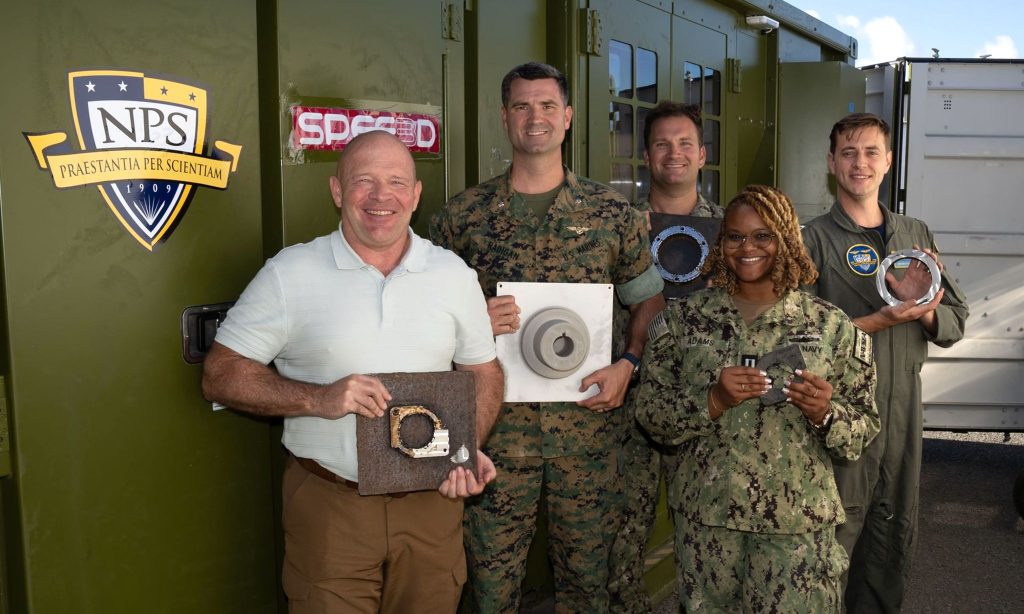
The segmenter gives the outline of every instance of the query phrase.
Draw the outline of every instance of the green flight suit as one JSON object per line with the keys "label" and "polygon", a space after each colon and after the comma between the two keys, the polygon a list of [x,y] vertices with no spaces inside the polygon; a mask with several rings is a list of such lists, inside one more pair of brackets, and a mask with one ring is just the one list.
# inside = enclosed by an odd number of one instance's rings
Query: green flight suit
{"label": "green flight suit", "polygon": [[[962,338],[968,311],[964,295],[954,280],[943,272],[944,297],[937,309],[937,334],[931,335],[917,322],[909,322],[872,334],[878,380],[876,398],[883,430],[858,461],[836,462],[836,477],[848,521],[837,530],[837,537],[852,557],[845,597],[849,612],[896,612],[900,609],[917,527],[923,422],[920,369],[927,356],[928,341],[945,348]],[[881,209],[885,218],[885,241],[876,230],[860,228],[836,202],[830,211],[808,223],[803,232],[805,244],[819,271],[819,280],[810,290],[839,307],[853,319],[874,313],[886,305],[877,291],[872,259],[876,267],[888,254],[917,245],[938,252],[931,232],[922,221]]]}

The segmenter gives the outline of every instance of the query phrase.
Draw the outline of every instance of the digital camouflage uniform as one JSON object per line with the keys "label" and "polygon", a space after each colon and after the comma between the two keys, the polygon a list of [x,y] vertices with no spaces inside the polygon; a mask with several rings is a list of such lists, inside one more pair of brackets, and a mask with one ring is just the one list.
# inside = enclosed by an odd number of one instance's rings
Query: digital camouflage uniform
{"label": "digital camouflage uniform", "polygon": [[[618,497],[616,458],[624,416],[620,411],[596,413],[571,403],[505,403],[485,449],[498,467],[499,476],[480,496],[467,501],[465,520],[471,606],[475,612],[518,612],[526,555],[533,536],[542,486],[545,491],[558,612],[599,612],[607,610],[607,560],[615,522],[608,522]],[[543,221],[538,219],[511,188],[508,172],[453,197],[431,221],[431,240],[456,252],[476,271],[486,296],[494,296],[498,281],[614,283],[621,302],[634,305],[660,293],[664,284],[652,264],[643,220],[616,191],[567,171],[565,183]]]}
{"label": "digital camouflage uniform", "polygon": [[[612,547],[609,566],[609,586],[611,612],[645,614],[651,611],[652,605],[644,582],[646,549],[656,518],[659,482],[662,475],[667,477],[674,474],[676,449],[655,443],[639,428],[635,419],[635,389],[631,388],[624,404],[627,422],[619,460],[619,469],[623,487],[621,519]],[[725,211],[698,193],[698,201],[690,216],[722,219]],[[627,308],[619,308],[615,317],[624,323],[630,315]],[[650,203],[646,200],[634,206],[641,212],[654,211]]]}
{"label": "digital camouflage uniform", "polygon": [[[790,292],[748,326],[723,288],[708,288],[671,303],[652,323],[637,400],[637,419],[657,443],[680,446],[676,473],[668,493],[676,524],[676,548],[681,606],[691,612],[836,612],[839,607],[839,576],[846,567],[846,554],[834,538],[834,527],[845,519],[832,472],[832,458],[855,459],[880,428],[874,401],[874,374],[869,337],[854,327],[842,311],[803,291]],[[724,367],[743,364],[743,357],[757,357],[794,343],[799,346],[808,370],[833,385],[831,426],[824,435],[815,431],[797,407],[785,402],[763,408],[756,397],[726,410],[716,422],[709,418],[706,393]],[[778,364],[767,371],[777,388],[792,374]]]}
{"label": "digital camouflage uniform", "polygon": [[[962,338],[968,311],[963,294],[955,282],[943,272],[944,297],[936,310],[938,331],[933,337],[917,321],[898,325],[872,334],[878,375],[876,402],[881,416],[882,434],[873,441],[859,460],[835,463],[836,478],[848,520],[837,532],[837,538],[852,556],[845,599],[850,612],[897,612],[901,605],[913,543],[916,536],[923,422],[920,369],[927,356],[928,341],[945,348]],[[917,245],[937,252],[933,237],[924,222],[882,209],[885,218],[886,240],[875,230],[858,227],[837,202],[829,212],[809,222],[803,232],[807,249],[819,271],[819,278],[812,292],[838,306],[853,319],[871,314],[886,305],[877,292],[874,272],[857,272],[848,262],[847,253],[853,245],[870,246],[878,256],[875,264],[890,253]]]}

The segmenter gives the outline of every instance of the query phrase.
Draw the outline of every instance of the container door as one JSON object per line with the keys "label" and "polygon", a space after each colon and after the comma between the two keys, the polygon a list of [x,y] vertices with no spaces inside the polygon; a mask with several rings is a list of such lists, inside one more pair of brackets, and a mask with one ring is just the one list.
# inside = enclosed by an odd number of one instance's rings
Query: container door
{"label": "container door", "polygon": [[727,98],[725,94],[726,59],[728,54],[729,36],[721,25],[723,18],[720,7],[694,3],[674,17],[672,23],[672,94],[674,100],[700,105],[702,109],[706,161],[701,173],[700,188],[703,195],[713,202],[721,202],[727,171],[726,159],[723,154],[725,118],[727,114]]}
{"label": "container door", "polygon": [[[600,34],[600,55],[590,54],[588,58],[589,73],[588,156],[590,177],[612,186],[633,203],[647,196],[650,184],[650,174],[643,161],[644,144],[643,137],[646,115],[659,101],[670,97],[671,52],[670,47],[671,14],[665,9],[642,2],[590,2],[591,8],[597,13],[590,18],[600,20]],[[675,577],[672,545],[673,533],[663,485],[655,525],[648,546],[647,586],[653,593],[671,585]]]}
{"label": "container door", "polygon": [[[465,153],[463,70],[464,11],[462,2],[406,2],[391,0],[371,3],[320,1],[278,4],[276,19],[277,72],[269,77],[276,79],[279,98],[281,181],[281,210],[267,212],[271,218],[279,218],[280,234],[276,238],[284,245],[306,241],[337,228],[338,219],[328,188],[328,179],[345,144],[359,133],[373,129],[385,129],[396,133],[411,149],[424,190],[412,225],[424,235],[431,214],[445,202],[449,192],[462,184]],[[446,171],[451,171],[457,185],[446,185]],[[455,156],[459,169],[449,169],[451,154]]]}
{"label": "container door", "polygon": [[781,64],[779,68],[779,93],[778,186],[789,195],[801,220],[805,222],[828,211],[835,201],[835,183],[827,169],[828,136],[834,123],[849,113],[863,111],[866,97],[864,73],[846,62],[798,62]]}
{"label": "container door", "polygon": [[905,191],[905,213],[927,222],[939,246],[946,273],[957,279],[972,313],[967,322],[964,339],[947,349],[932,346],[921,373],[926,428],[1024,431],[1024,412],[1021,407],[1024,372],[1024,318],[1020,309],[1024,268],[1024,219],[1020,206],[1021,173],[1024,156],[1024,117],[1007,111],[1024,106],[1024,61],[959,62],[945,61],[909,63],[910,80],[907,107],[905,168],[900,184]]}
{"label": "container door", "polygon": [[600,47],[591,47],[588,62],[589,77],[588,148],[589,177],[614,187],[632,202],[644,197],[649,189],[649,173],[643,162],[643,130],[646,114],[659,100],[670,96],[669,79],[671,61],[670,48],[671,16],[666,10],[643,2],[591,2],[591,31],[595,20],[599,21]]}
{"label": "container door", "polygon": [[257,71],[257,18],[254,3],[240,0],[134,4],[105,0],[83,3],[55,0],[37,3],[6,3],[0,23],[0,195],[2,271],[0,350],[10,430],[12,472],[1,479],[5,573],[2,582],[7,611],[35,613],[188,612],[249,613],[277,611],[270,458],[273,443],[267,424],[226,411],[214,412],[199,394],[201,366],[184,361],[181,317],[185,307],[227,301],[238,294],[262,262]]}

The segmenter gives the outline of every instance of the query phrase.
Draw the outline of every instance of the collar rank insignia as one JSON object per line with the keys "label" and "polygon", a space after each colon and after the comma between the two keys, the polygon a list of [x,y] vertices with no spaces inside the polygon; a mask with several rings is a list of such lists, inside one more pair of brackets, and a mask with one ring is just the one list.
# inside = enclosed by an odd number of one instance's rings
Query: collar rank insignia
{"label": "collar rank insignia", "polygon": [[169,237],[199,186],[225,190],[230,174],[236,170],[242,146],[216,140],[210,156],[204,155],[207,139],[207,90],[192,84],[147,76],[143,73],[117,70],[92,70],[68,73],[71,112],[81,152],[71,152],[64,132],[25,134],[41,169],[48,170],[57,189],[94,185],[114,215],[132,237],[150,252]]}

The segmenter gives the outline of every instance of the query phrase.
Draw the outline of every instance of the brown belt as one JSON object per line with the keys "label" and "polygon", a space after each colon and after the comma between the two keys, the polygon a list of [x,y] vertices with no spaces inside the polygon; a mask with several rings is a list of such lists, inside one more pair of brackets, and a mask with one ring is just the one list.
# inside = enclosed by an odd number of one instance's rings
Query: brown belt
{"label": "brown belt", "polygon": [[[296,456],[295,458],[299,465],[309,472],[326,481],[343,485],[353,490],[358,491],[358,483],[341,477],[328,470],[314,460]],[[409,493],[402,492],[385,495],[394,498],[400,498]]]}

